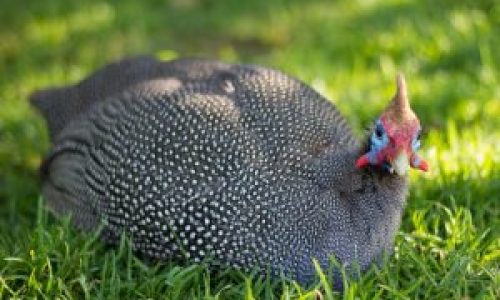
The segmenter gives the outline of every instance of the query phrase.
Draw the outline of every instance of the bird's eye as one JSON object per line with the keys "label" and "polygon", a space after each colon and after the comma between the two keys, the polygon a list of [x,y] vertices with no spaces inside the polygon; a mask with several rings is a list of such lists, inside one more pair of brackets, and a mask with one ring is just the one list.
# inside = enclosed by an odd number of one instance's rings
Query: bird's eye
{"label": "bird's eye", "polygon": [[380,139],[382,138],[384,134],[384,130],[382,126],[379,124],[377,124],[375,131],[375,133],[376,137]]}

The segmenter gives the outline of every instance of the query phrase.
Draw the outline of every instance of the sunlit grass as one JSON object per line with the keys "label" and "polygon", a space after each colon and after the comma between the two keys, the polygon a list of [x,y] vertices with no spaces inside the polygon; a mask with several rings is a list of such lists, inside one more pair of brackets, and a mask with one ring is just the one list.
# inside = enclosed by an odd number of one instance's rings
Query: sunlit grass
{"label": "sunlit grass", "polygon": [[[0,187],[0,298],[168,298],[232,299],[236,298],[315,299],[319,296],[349,299],[498,299],[500,295],[500,217],[500,117],[500,4],[495,1],[366,0],[348,1],[207,1],[199,0],[117,1],[22,1],[6,0],[0,6]],[[318,270],[318,280],[311,286],[301,287],[291,281],[258,277],[232,270],[211,273],[204,265],[180,266],[145,262],[134,256],[126,240],[115,248],[107,248],[98,241],[97,234],[86,234],[73,230],[67,220],[55,220],[45,210],[37,177],[37,168],[49,144],[44,122],[28,105],[27,97],[35,88],[75,83],[100,66],[123,56],[150,52],[164,59],[186,56],[205,56],[236,62],[258,63],[281,69],[305,81],[335,103],[360,135],[393,95],[395,72],[403,71],[407,77],[412,103],[425,128],[423,154],[432,167],[428,173],[412,172],[412,187],[393,255],[378,269],[374,268],[360,278],[346,278],[343,292],[333,291],[327,270]]]}

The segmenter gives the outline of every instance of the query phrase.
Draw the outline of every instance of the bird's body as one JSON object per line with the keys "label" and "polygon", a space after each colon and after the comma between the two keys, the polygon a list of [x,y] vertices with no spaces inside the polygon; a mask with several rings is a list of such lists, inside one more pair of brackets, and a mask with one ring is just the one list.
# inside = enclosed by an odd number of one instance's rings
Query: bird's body
{"label": "bird's body", "polygon": [[355,161],[367,148],[354,137],[344,119],[329,102],[301,82],[278,71],[256,66],[234,65],[202,60],[183,60],[161,62],[148,58],[135,58],[110,65],[75,86],[39,92],[33,96],[33,102],[46,116],[54,146],[42,167],[44,183],[43,192],[53,210],[60,215],[70,214],[78,227],[88,230],[97,228],[102,221],[105,225],[103,235],[108,242],[115,243],[123,232],[131,238],[135,250],[149,257],[164,259],[208,260],[214,263],[251,269],[269,269],[274,274],[282,272],[303,282],[309,281],[315,273],[311,258],[317,258],[324,267],[331,255],[346,265],[357,263],[363,270],[386,251],[390,252],[394,236],[399,226],[407,190],[406,178],[371,168],[356,169]]}

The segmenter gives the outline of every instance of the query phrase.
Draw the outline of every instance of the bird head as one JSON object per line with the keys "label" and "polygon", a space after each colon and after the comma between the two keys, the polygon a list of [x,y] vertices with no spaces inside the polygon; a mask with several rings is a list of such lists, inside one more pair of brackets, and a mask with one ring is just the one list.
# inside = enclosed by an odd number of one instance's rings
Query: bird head
{"label": "bird head", "polygon": [[408,98],[405,80],[403,74],[398,74],[396,79],[397,85],[397,91],[392,101],[376,121],[373,131],[370,133],[367,152],[357,159],[356,164],[356,168],[364,168],[368,166],[374,166],[390,173],[395,173],[401,176],[405,175],[410,167],[426,171],[428,170],[428,163],[417,155],[417,151],[420,147],[420,136],[421,128],[419,120],[411,109]]}

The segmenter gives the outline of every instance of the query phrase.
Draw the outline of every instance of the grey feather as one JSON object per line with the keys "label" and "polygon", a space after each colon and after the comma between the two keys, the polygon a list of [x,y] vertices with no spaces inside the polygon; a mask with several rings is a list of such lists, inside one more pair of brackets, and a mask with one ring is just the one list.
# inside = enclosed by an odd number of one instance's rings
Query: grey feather
{"label": "grey feather", "polygon": [[163,259],[211,260],[216,263],[248,269],[269,268],[274,275],[283,272],[302,282],[308,282],[315,274],[310,258],[316,257],[324,267],[331,255],[346,265],[358,263],[364,270],[385,251],[390,251],[395,233],[399,225],[406,192],[406,180],[370,169],[356,170],[353,164],[362,147],[333,105],[303,83],[278,71],[256,66],[227,64],[202,60],[182,60],[162,62],[149,58],[135,58],[112,64],[76,85],[34,94],[34,102],[47,118],[54,146],[44,165],[44,195],[58,215],[72,214],[76,225],[89,231],[104,222],[106,240],[113,244],[123,231],[133,238],[134,249],[147,256]]}

